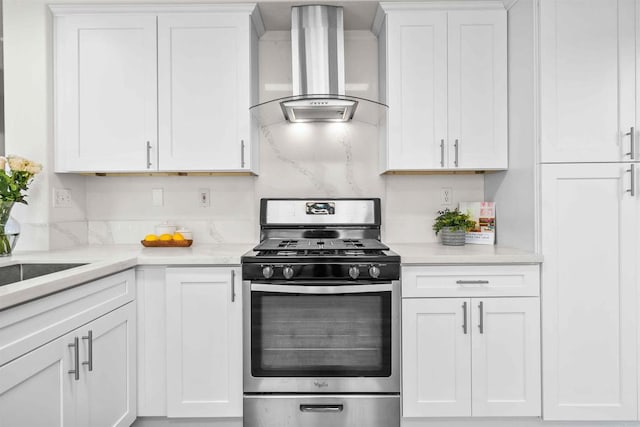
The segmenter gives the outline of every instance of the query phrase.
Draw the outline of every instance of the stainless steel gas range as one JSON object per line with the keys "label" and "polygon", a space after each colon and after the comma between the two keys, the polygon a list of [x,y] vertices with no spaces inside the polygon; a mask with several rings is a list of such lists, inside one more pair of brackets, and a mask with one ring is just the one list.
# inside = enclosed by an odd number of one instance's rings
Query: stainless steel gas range
{"label": "stainless steel gas range", "polygon": [[380,199],[262,199],[261,204],[261,243],[242,258],[244,302],[244,427],[400,427],[400,337],[399,320],[400,298],[400,258],[380,241]]}

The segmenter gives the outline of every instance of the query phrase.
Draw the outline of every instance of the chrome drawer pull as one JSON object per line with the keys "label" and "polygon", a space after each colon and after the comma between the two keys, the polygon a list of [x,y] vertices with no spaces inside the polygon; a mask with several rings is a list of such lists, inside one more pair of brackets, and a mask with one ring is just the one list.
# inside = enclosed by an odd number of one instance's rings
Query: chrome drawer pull
{"label": "chrome drawer pull", "polygon": [[481,300],[479,303],[478,309],[479,307],[479,323],[478,327],[479,329],[479,333],[482,334],[484,333],[484,312],[483,303]]}
{"label": "chrome drawer pull", "polygon": [[630,159],[633,160],[635,159],[635,128],[631,126],[630,131],[630,132],[625,134],[625,136],[630,136],[630,152],[624,154],[627,156],[630,156]]}
{"label": "chrome drawer pull", "polygon": [[236,297],[235,290],[235,270],[232,269],[231,272],[231,302],[235,302],[235,295]]}
{"label": "chrome drawer pull", "polygon": [[458,167],[459,165],[459,141],[457,138],[454,143],[455,153],[455,158],[454,163],[455,167]]}
{"label": "chrome drawer pull", "polygon": [[89,371],[93,371],[93,337],[92,330],[89,330],[87,336],[83,336],[82,339],[84,340],[88,340],[88,361],[86,361],[82,362],[82,365],[87,365]]}
{"label": "chrome drawer pull", "polygon": [[625,171],[630,173],[630,188],[626,190],[632,197],[635,196],[635,164],[633,164],[629,167],[631,168]]}
{"label": "chrome drawer pull", "polygon": [[465,301],[462,306],[463,310],[463,324],[462,326],[464,334],[466,334],[468,333],[467,322],[467,302]]}
{"label": "chrome drawer pull", "polygon": [[441,157],[440,162],[441,167],[444,167],[444,139],[441,139],[440,146],[440,153]]}
{"label": "chrome drawer pull", "polygon": [[311,404],[300,404],[300,412],[306,412],[329,413],[338,413],[343,411],[343,404],[330,405],[316,404],[315,405]]}
{"label": "chrome drawer pull", "polygon": [[457,280],[456,283],[457,284],[461,285],[470,284],[489,284],[489,281],[487,280]]}
{"label": "chrome drawer pull", "polygon": [[73,344],[68,344],[69,349],[70,348],[74,347],[74,368],[76,369],[70,370],[67,372],[70,374],[74,374],[74,377],[77,382],[79,379],[80,374],[79,363],[79,338],[75,336]]}

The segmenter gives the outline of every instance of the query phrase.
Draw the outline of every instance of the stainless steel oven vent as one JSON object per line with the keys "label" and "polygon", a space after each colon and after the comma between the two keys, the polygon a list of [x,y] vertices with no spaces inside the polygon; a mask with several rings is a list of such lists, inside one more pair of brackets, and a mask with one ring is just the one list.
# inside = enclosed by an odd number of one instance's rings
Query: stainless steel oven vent
{"label": "stainless steel oven vent", "polygon": [[267,125],[277,123],[285,119],[290,122],[345,122],[353,119],[372,124],[377,125],[381,116],[386,110],[386,105],[368,99],[347,95],[345,91],[345,61],[343,8],[339,6],[317,5],[305,5],[291,7],[292,78],[292,96],[273,100],[251,107],[252,114],[257,115],[260,124]]}

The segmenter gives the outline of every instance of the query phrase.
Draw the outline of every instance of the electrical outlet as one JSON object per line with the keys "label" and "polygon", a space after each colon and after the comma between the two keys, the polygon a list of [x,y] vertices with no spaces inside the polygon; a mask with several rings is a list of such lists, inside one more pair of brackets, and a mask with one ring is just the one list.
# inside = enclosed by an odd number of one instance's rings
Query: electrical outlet
{"label": "electrical outlet", "polygon": [[200,189],[198,190],[198,194],[199,206],[201,207],[205,207],[205,208],[210,206],[210,190],[208,189]]}
{"label": "electrical outlet", "polygon": [[452,205],[452,189],[448,187],[445,187],[441,188],[441,205],[445,206],[449,206]]}
{"label": "electrical outlet", "polygon": [[53,208],[66,208],[71,207],[72,203],[71,189],[54,188],[53,193]]}

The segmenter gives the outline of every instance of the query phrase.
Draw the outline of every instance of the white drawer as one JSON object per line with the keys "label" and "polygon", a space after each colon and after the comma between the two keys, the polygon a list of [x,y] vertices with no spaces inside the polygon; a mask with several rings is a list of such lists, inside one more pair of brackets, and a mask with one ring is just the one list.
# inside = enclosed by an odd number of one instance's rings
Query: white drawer
{"label": "white drawer", "polygon": [[540,296],[539,265],[447,265],[445,266],[403,266],[401,278],[402,282],[402,298],[425,297],[438,297],[513,296]]}

